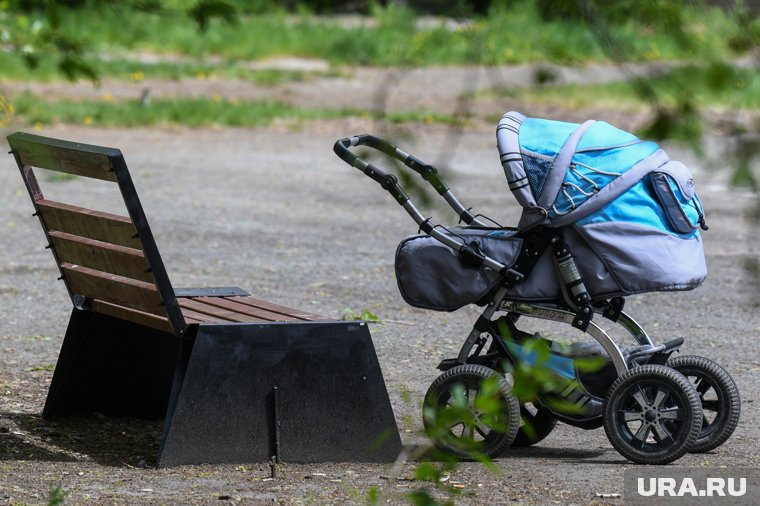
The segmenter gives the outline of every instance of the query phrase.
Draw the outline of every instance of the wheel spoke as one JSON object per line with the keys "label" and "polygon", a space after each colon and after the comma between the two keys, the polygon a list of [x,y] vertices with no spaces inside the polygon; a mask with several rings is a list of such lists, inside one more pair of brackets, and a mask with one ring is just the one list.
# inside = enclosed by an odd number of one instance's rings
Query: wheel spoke
{"label": "wheel spoke", "polygon": [[474,427],[478,434],[484,439],[488,439],[490,432],[491,434],[491,429],[487,426],[481,423],[477,423],[475,427]]}
{"label": "wheel spoke", "polygon": [[632,446],[638,449],[642,448],[648,436],[650,429],[650,425],[643,422],[641,426],[638,430],[634,436],[631,442]]}
{"label": "wheel spoke", "polygon": [[655,423],[652,425],[655,438],[659,443],[662,446],[667,448],[674,444],[675,442],[671,434],[664,426],[659,423]]}
{"label": "wheel spoke", "polygon": [[653,404],[654,409],[658,409],[669,395],[671,391],[667,387],[663,385],[659,385],[657,388],[657,392],[654,399]]}
{"label": "wheel spoke", "polygon": [[533,414],[530,410],[523,406],[520,407],[521,419],[521,425],[524,425],[525,423],[534,424],[536,423],[537,411]]}
{"label": "wheel spoke", "polygon": [[640,386],[636,386],[636,390],[631,395],[636,401],[643,410],[647,409],[649,405],[645,394]]}
{"label": "wheel spoke", "polygon": [[641,421],[641,416],[642,416],[640,411],[626,410],[622,410],[619,412],[623,413],[623,420],[626,422]]}
{"label": "wheel spoke", "polygon": [[702,396],[711,388],[711,384],[705,379],[707,378],[701,377],[703,378],[698,378],[698,380],[695,386],[696,391]]}
{"label": "wheel spoke", "polygon": [[675,421],[683,421],[682,410],[677,407],[668,408],[659,410],[660,419],[664,420]]}
{"label": "wheel spoke", "polygon": [[702,403],[702,407],[703,411],[706,411],[719,412],[720,408],[720,402],[717,400],[713,400],[709,401],[703,401]]}

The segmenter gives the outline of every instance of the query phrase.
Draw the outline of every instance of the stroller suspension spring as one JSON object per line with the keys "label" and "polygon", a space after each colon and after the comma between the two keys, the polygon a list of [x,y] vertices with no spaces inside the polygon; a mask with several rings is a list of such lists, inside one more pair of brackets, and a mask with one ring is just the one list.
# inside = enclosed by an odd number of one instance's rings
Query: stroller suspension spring
{"label": "stroller suspension spring", "polygon": [[573,322],[573,326],[585,332],[592,319],[593,315],[593,310],[590,303],[591,299],[586,288],[570,250],[566,243],[560,238],[556,238],[553,242],[554,248],[554,256],[562,281],[562,289],[566,302],[576,313],[576,317]]}

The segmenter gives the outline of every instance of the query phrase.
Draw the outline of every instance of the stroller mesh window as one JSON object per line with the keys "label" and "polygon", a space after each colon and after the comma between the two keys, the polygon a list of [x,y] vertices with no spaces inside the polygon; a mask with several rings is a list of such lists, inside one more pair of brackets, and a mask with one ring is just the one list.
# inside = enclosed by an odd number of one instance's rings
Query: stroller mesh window
{"label": "stroller mesh window", "polygon": [[537,202],[540,199],[543,188],[552,166],[552,161],[527,155],[523,155],[523,162],[526,174],[534,196]]}

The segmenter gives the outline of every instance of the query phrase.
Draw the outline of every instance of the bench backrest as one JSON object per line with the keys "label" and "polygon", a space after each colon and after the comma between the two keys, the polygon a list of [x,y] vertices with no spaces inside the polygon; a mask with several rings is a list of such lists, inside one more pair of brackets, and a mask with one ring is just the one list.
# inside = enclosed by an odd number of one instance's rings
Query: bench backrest
{"label": "bench backrest", "polygon": [[[186,325],[122,154],[119,150],[52,139],[24,133],[16,133],[7,138],[16,160],[72,301],[76,307],[125,319],[181,336]],[[34,167],[117,183],[129,216],[123,216],[49,200],[44,197],[34,173]]]}

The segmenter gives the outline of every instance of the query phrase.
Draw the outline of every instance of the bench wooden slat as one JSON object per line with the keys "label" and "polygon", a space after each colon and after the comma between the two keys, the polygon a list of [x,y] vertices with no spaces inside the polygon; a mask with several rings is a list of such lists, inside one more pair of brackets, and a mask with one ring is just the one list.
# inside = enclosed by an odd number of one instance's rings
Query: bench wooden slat
{"label": "bench wooden slat", "polygon": [[173,333],[172,329],[167,318],[137,310],[95,299],[91,301],[91,310],[95,312],[111,316],[143,325],[152,328],[166,332]]}
{"label": "bench wooden slat", "polygon": [[183,318],[187,324],[194,323],[198,324],[215,322],[214,318],[210,317],[210,316],[192,312],[191,310],[182,309]]}
{"label": "bench wooden slat", "polygon": [[230,311],[216,306],[203,303],[196,300],[184,298],[181,298],[177,300],[182,310],[187,309],[210,316],[218,320],[241,323],[256,322],[266,322],[266,320],[249,315],[238,313],[234,311]]}
{"label": "bench wooden slat", "polygon": [[98,299],[118,305],[161,316],[167,316],[160,296],[156,288],[153,284],[99,271],[78,265],[62,263],[61,270],[71,292],[83,295],[92,299]]}
{"label": "bench wooden slat", "polygon": [[[47,144],[27,143],[23,141],[15,143],[14,149],[23,165],[25,165],[92,178],[115,182],[117,181],[116,176],[112,169],[108,154],[88,151],[72,148]],[[114,150],[114,154],[119,153]]]}
{"label": "bench wooden slat", "polygon": [[48,231],[58,231],[78,236],[131,248],[142,249],[141,243],[137,237],[137,232],[131,220],[127,217],[84,208],[53,201],[43,199],[36,202],[41,216]]}
{"label": "bench wooden slat", "polygon": [[194,300],[242,314],[249,315],[263,320],[279,322],[286,321],[290,321],[302,318],[264,310],[253,306],[240,303],[225,297],[198,297],[191,300]]}
{"label": "bench wooden slat", "polygon": [[50,231],[49,236],[59,261],[63,263],[68,263],[78,265],[113,274],[151,283],[155,282],[148,263],[141,250],[116,245],[57,231]]}
{"label": "bench wooden slat", "polygon": [[307,312],[283,306],[251,297],[229,297],[226,299],[256,308],[257,308],[295,318],[309,321],[316,320],[328,320],[328,318]]}

